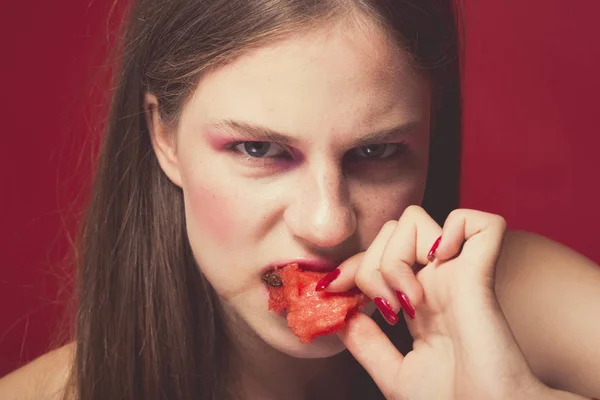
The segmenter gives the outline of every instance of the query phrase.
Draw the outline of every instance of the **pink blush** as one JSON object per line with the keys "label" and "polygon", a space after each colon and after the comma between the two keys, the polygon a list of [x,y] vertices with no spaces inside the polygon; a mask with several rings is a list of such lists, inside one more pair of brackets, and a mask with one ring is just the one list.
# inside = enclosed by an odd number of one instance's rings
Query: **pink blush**
{"label": "pink blush", "polygon": [[189,194],[189,205],[193,220],[196,227],[203,231],[203,235],[207,235],[211,236],[219,243],[225,243],[231,240],[234,225],[234,221],[231,218],[231,208],[228,200],[226,196],[220,196],[213,190],[201,187],[197,187],[192,189]]}

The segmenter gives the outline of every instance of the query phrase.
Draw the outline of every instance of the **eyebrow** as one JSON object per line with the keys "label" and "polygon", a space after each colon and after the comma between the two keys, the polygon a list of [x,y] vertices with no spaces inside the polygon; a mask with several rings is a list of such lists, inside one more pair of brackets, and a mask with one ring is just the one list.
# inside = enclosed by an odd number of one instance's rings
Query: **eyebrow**
{"label": "eyebrow", "polygon": [[[289,135],[278,132],[263,126],[235,120],[218,120],[208,124],[209,127],[237,133],[256,141],[265,141],[274,142],[286,145],[292,145],[298,140]],[[422,124],[418,121],[412,121],[392,127],[369,133],[359,138],[355,142],[355,146],[358,147],[376,143],[392,142],[403,138],[416,131]]]}

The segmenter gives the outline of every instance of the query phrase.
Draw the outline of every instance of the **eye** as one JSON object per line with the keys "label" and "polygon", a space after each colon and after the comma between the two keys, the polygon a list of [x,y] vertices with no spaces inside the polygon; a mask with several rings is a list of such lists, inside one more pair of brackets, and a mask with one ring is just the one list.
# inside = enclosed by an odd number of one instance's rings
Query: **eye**
{"label": "eye", "polygon": [[247,156],[255,158],[280,157],[286,154],[286,150],[283,146],[273,143],[269,142],[249,141],[244,142],[240,142],[233,146],[237,151]]}
{"label": "eye", "polygon": [[401,152],[405,145],[400,143],[390,143],[388,144],[375,144],[364,146],[362,146],[352,150],[350,156],[355,159],[380,160],[389,158],[394,156]]}

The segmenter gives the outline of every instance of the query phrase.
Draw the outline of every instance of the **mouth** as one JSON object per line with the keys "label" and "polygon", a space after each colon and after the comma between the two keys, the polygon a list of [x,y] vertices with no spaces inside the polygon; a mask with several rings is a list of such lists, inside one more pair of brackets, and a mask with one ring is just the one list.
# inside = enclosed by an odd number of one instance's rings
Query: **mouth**
{"label": "mouth", "polygon": [[270,264],[263,269],[262,276],[263,281],[269,286],[276,287],[282,286],[282,283],[276,271],[277,269],[290,264],[297,264],[303,270],[322,273],[326,273],[332,271],[340,264],[339,260],[319,258],[306,258],[299,258],[280,261]]}
{"label": "mouth", "polygon": [[309,271],[326,273],[335,269],[342,262],[339,260],[320,258],[315,258],[301,257],[303,258],[290,259],[273,262],[262,269],[262,274],[274,272],[277,269],[290,264],[297,264],[301,269]]}

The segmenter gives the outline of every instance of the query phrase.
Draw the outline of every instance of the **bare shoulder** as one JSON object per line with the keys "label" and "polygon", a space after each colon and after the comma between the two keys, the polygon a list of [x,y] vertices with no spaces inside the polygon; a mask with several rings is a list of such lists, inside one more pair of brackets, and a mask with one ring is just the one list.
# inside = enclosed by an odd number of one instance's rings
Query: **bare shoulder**
{"label": "bare shoulder", "polygon": [[597,266],[592,261],[571,249],[559,243],[540,235],[528,232],[520,231],[507,231],[504,246],[504,257],[516,253],[519,257],[526,256],[534,256],[538,258],[546,253],[553,257],[558,255],[562,258],[568,258],[573,260],[578,259],[579,262],[587,263],[591,266]]}
{"label": "bare shoulder", "polygon": [[[552,297],[562,297],[575,288],[562,285],[568,283],[574,285],[579,289],[587,288],[597,292],[600,281],[600,269],[596,263],[571,249],[561,244],[539,235],[520,231],[508,231],[506,235],[497,266],[497,294],[510,293],[519,288],[523,283],[532,284],[528,289],[535,291],[539,290]],[[557,289],[562,286],[561,292],[557,292]],[[547,293],[546,290],[553,290]]]}
{"label": "bare shoulder", "polygon": [[41,356],[24,366],[14,371],[0,379],[0,398],[4,400],[28,400],[32,399],[49,400],[62,400],[64,395],[72,365],[75,348],[75,343],[73,342],[49,352]]}
{"label": "bare shoulder", "polygon": [[535,373],[548,385],[590,397],[597,397],[600,393],[600,383],[597,379],[597,372],[600,368],[600,321],[597,314],[600,309],[600,269],[596,263],[563,245],[535,234],[509,231],[506,236],[496,270],[496,293],[503,311],[518,342]]}

